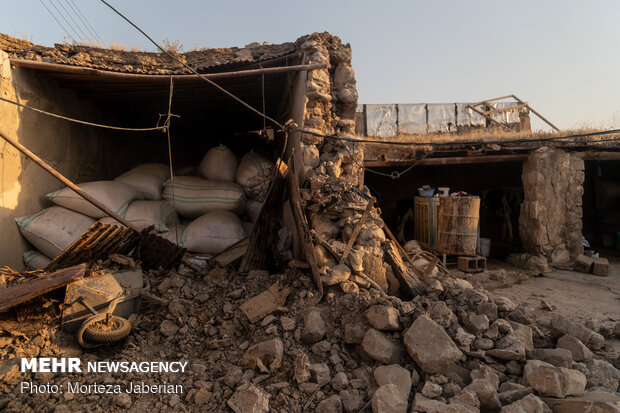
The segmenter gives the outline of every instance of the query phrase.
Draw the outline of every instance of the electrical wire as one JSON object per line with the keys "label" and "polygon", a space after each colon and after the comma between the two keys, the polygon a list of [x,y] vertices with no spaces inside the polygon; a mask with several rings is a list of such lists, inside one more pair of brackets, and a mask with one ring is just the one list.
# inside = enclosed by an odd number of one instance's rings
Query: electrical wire
{"label": "electrical wire", "polygon": [[72,122],[100,128],[116,130],[127,131],[133,131],[138,132],[159,130],[164,131],[169,127],[169,122],[170,118],[177,115],[170,115],[162,126],[158,125],[154,127],[144,128],[134,128],[120,127],[84,121],[60,115],[40,109],[25,105],[15,101],[0,97],[0,101],[3,101],[14,105],[20,107],[27,109],[53,117],[65,120]]}
{"label": "electrical wire", "polygon": [[68,36],[75,44],[77,42],[69,32],[62,24],[58,19],[47,6],[43,1],[44,0],[39,0],[40,2],[50,14],[53,18]]}
{"label": "electrical wire", "polygon": [[102,48],[105,44],[94,28],[82,12],[77,4],[72,0],[68,0],[70,6],[77,12],[78,16],[85,26],[87,30],[90,34],[95,37]]}
{"label": "electrical wire", "polygon": [[92,45],[92,43],[90,40],[88,35],[83,31],[78,22],[74,19],[72,15],[65,7],[62,2],[62,0],[58,0],[59,5],[60,5],[67,15],[75,25],[80,33],[80,38],[82,35],[84,39],[86,39],[89,44]]}
{"label": "electrical wire", "polygon": [[83,40],[77,31],[71,24],[67,19],[64,14],[60,11],[56,5],[55,6],[54,0],[49,0],[50,3],[59,14],[60,16],[67,25],[74,33],[81,43]]}

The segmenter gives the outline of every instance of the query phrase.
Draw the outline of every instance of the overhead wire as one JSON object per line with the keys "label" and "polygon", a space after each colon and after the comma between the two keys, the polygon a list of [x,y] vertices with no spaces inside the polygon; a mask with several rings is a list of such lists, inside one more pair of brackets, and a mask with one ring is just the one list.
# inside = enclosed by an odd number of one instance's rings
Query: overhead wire
{"label": "overhead wire", "polygon": [[39,0],[40,2],[58,24],[72,41],[75,43],[76,43],[76,41],[66,28],[64,26],[52,12],[43,1],[44,0]]}
{"label": "overhead wire", "polygon": [[54,1],[55,0],[49,0],[50,3],[59,14],[60,16],[67,25],[73,32],[79,40],[80,41],[75,43],[83,42],[83,40],[77,31],[71,24],[67,19],[63,13],[59,10]]}
{"label": "overhead wire", "polygon": [[78,30],[86,41],[91,45],[93,44],[90,40],[88,35],[83,31],[78,22],[74,19],[72,15],[64,6],[62,2],[62,0],[58,0],[58,2],[69,18],[74,23]]}
{"label": "overhead wire", "polygon": [[[15,101],[1,97],[0,100],[14,105],[23,108],[27,109],[53,117],[80,124],[107,129],[138,132],[151,131],[159,130],[164,131],[169,127],[169,117],[166,121],[163,126],[158,124],[154,127],[140,128],[133,128],[113,126],[86,121],[81,120],[57,114],[33,107],[25,105]],[[177,115],[172,115],[170,117],[173,117]]]}
{"label": "overhead wire", "polygon": [[70,6],[76,11],[78,16],[85,26],[89,32],[98,42],[103,48],[104,43],[103,41],[97,32],[86,17],[82,12],[78,5],[72,0],[68,0]]}

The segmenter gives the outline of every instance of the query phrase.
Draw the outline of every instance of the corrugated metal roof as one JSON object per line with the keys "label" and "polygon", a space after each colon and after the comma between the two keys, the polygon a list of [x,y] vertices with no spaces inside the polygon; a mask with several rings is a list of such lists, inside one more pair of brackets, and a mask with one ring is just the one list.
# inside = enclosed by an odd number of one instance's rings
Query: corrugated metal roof
{"label": "corrugated metal roof", "polygon": [[[187,70],[164,54],[148,52],[117,50],[75,45],[61,44],[56,44],[53,48],[35,44],[0,33],[0,50],[4,50],[11,58],[15,58],[93,68],[103,70],[132,73],[169,75],[187,73]],[[233,67],[241,67],[297,54],[296,43],[288,42],[280,44],[253,43],[243,48],[234,47],[230,48],[216,48],[193,51],[178,54],[189,65],[202,72],[215,72]]]}

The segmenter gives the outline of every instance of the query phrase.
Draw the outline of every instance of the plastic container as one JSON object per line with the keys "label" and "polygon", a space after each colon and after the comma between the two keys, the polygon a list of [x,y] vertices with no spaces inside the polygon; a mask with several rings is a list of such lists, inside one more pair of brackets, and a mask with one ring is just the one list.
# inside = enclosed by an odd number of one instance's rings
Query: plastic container
{"label": "plastic container", "polygon": [[435,193],[435,189],[433,188],[428,189],[418,188],[419,195],[422,197],[432,197],[434,194]]}
{"label": "plastic container", "polygon": [[438,187],[438,191],[440,192],[440,197],[445,197],[449,196],[449,187]]}
{"label": "plastic container", "polygon": [[480,254],[483,256],[488,258],[490,256],[491,240],[488,238],[482,238],[481,236],[480,241]]}

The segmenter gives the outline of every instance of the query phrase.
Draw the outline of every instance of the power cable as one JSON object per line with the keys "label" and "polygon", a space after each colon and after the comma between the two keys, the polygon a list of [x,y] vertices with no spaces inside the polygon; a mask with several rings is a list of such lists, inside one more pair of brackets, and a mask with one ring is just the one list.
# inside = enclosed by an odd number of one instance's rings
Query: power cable
{"label": "power cable", "polygon": [[92,43],[90,40],[88,35],[83,31],[78,22],[74,19],[72,15],[63,5],[61,0],[58,0],[59,5],[61,6],[67,15],[75,25],[80,33],[80,34],[84,36],[82,37],[87,40],[90,45],[92,45]]}
{"label": "power cable", "polygon": [[55,6],[54,0],[49,0],[50,3],[59,14],[60,16],[68,26],[80,40],[80,42],[83,42],[83,40],[77,31],[71,24],[67,19],[64,14],[60,11],[56,5]]}
{"label": "power cable", "polygon": [[103,47],[104,43],[100,36],[82,12],[77,4],[72,0],[68,0],[70,6],[77,12],[78,16],[85,26],[91,35],[96,38],[101,47]]}
{"label": "power cable", "polygon": [[75,39],[73,37],[69,32],[62,24],[58,19],[47,6],[43,1],[44,0],[39,0],[40,2],[50,14],[53,18],[68,36],[74,43],[77,43]]}

